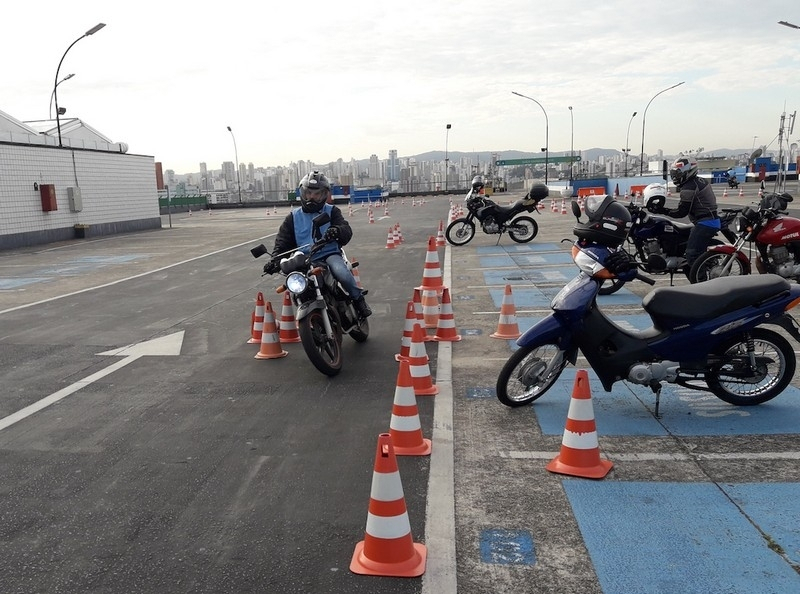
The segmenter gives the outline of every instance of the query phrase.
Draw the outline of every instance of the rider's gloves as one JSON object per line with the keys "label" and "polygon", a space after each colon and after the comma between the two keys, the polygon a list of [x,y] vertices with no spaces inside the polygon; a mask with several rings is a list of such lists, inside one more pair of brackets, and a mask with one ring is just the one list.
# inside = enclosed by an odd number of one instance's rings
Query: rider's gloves
{"label": "rider's gloves", "polygon": [[276,260],[271,260],[265,264],[263,270],[265,274],[272,274],[276,273],[280,271],[280,263]]}
{"label": "rider's gloves", "polygon": [[657,204],[653,204],[646,207],[647,211],[653,214],[666,214],[669,210],[663,206]]}
{"label": "rider's gloves", "polygon": [[338,227],[334,226],[330,226],[325,232],[323,236],[323,241],[333,241],[339,239],[339,231]]}
{"label": "rider's gloves", "polygon": [[606,258],[603,264],[608,271],[616,275],[620,275],[637,268],[636,264],[625,250],[619,250],[609,254]]}

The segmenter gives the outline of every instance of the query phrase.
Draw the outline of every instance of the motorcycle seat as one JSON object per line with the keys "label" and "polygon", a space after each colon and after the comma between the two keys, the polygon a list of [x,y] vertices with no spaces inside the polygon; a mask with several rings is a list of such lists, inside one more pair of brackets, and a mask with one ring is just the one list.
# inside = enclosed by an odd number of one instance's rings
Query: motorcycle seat
{"label": "motorcycle seat", "polygon": [[680,287],[660,287],[647,294],[642,302],[643,308],[650,314],[654,321],[662,320],[670,323],[656,326],[671,327],[682,321],[702,321],[755,304],[790,290],[789,282],[780,276],[768,275],[754,275],[723,277],[696,284]]}
{"label": "motorcycle seat", "polygon": [[503,214],[509,214],[519,207],[519,203],[523,201],[517,201],[519,202],[509,205],[502,206],[498,205],[495,206],[496,212]]}
{"label": "motorcycle seat", "polygon": [[675,228],[680,231],[688,234],[693,229],[695,225],[692,223],[677,221],[668,217],[666,217],[655,215],[651,216],[656,220],[663,220],[671,224]]}

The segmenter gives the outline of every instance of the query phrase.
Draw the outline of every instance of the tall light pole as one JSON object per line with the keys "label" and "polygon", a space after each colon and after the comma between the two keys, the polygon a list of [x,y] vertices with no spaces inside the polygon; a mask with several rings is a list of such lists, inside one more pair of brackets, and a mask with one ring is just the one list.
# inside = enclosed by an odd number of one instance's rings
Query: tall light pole
{"label": "tall light pole", "polygon": [[545,155],[545,186],[548,182],[549,150],[549,121],[546,110],[544,108],[538,101],[532,98],[514,91],[511,93],[535,102],[541,108],[545,116],[546,122],[546,140],[544,149]]}
{"label": "tall light pole", "polygon": [[227,129],[231,134],[233,141],[235,153],[237,183],[239,204],[242,204],[241,188],[239,168],[238,155],[238,150],[237,150],[235,137],[230,126],[227,126]]}
{"label": "tall light pole", "polygon": [[570,155],[570,159],[569,168],[570,166],[569,184],[571,187],[573,180],[573,158],[574,136],[574,131],[573,110],[572,106],[568,106],[570,114],[571,132]]}
{"label": "tall light pole", "polygon": [[[52,93],[51,91],[50,105],[49,108],[49,119],[52,119],[52,111],[55,91],[55,87]],[[56,87],[67,80],[69,80],[76,75],[72,73],[66,76],[56,83]]]}
{"label": "tall light pole", "polygon": [[800,26],[794,24],[786,21],[778,21],[778,24],[791,28],[796,29],[800,29]]}
{"label": "tall light pole", "polygon": [[660,91],[653,96],[648,103],[644,111],[643,115],[642,136],[641,151],[640,160],[641,158],[640,167],[640,176],[643,175],[644,151],[645,127],[647,110],[654,99],[661,94],[678,86],[682,85],[685,81],[680,82]]}
{"label": "tall light pole", "polygon": [[634,111],[629,121],[626,137],[626,142],[624,151],[625,155],[625,177],[629,176],[628,175],[628,158],[630,150],[629,143],[629,139],[630,129],[633,119],[637,114],[638,112]]}
{"label": "tall light pole", "polygon": [[64,53],[58,65],[54,81],[53,97],[55,104],[59,147],[62,147],[62,141],[60,123],[60,116],[57,95],[57,87],[59,83],[59,71],[64,59],[71,48],[79,41],[85,37],[92,35],[107,25],[104,23],[98,23],[71,44]]}
{"label": "tall light pole", "polygon": [[447,191],[448,187],[449,161],[448,154],[449,131],[451,128],[451,124],[447,123],[446,126],[446,139],[445,162],[445,191]]}

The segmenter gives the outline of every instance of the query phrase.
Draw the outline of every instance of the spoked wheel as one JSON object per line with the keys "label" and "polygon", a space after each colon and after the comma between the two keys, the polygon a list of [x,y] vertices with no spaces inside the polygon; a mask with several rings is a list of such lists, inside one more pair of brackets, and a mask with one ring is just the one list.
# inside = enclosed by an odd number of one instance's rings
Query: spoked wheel
{"label": "spoked wheel", "polygon": [[533,347],[523,347],[514,352],[502,369],[498,377],[496,388],[497,398],[506,406],[517,407],[532,403],[541,396],[551,387],[561,374],[568,361],[564,353],[556,344],[550,343]]}
{"label": "spoked wheel", "polygon": [[705,375],[709,389],[720,399],[731,404],[742,406],[758,405],[772,399],[781,393],[789,384],[795,372],[796,360],[792,347],[788,341],[776,332],[762,328],[756,328],[747,334],[743,334],[723,344],[716,352],[722,358],[721,362]]}
{"label": "spoked wheel", "polygon": [[[734,255],[716,252],[706,252],[695,260],[689,273],[689,279],[691,283],[697,283],[724,276],[748,275],[752,271],[739,258]],[[733,259],[729,266],[727,263]]]}
{"label": "spoked wheel", "polygon": [[445,234],[447,241],[453,245],[458,246],[464,245],[471,241],[475,234],[475,224],[466,218],[461,218],[455,220],[448,225]]}
{"label": "spoked wheel", "polygon": [[329,308],[328,313],[334,332],[334,339],[329,339],[326,334],[324,323],[323,312],[318,309],[312,311],[298,322],[298,330],[304,350],[312,364],[322,373],[329,376],[334,376],[340,372],[342,365],[342,342],[341,327],[337,318]]}
{"label": "spoked wheel", "polygon": [[509,236],[512,240],[518,243],[526,243],[534,239],[538,232],[538,224],[532,218],[525,216],[521,216],[512,221],[507,228]]}

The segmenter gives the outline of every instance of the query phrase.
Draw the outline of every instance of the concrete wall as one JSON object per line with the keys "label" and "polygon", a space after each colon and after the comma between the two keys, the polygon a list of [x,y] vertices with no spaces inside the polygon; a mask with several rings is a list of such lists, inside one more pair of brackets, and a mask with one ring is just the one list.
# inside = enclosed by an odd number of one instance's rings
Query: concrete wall
{"label": "concrete wall", "polygon": [[[0,250],[76,238],[76,225],[82,226],[77,236],[93,236],[161,227],[153,157],[102,151],[0,142]],[[43,211],[40,192],[34,185],[53,184],[56,192],[57,210]],[[71,212],[67,188],[79,188],[82,204],[80,212]]]}

